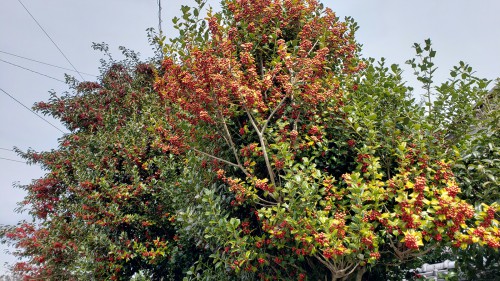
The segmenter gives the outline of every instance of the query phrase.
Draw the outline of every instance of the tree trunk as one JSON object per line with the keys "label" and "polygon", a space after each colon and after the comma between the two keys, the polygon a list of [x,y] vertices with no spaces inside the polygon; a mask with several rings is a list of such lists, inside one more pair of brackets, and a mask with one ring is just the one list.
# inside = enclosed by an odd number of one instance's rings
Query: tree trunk
{"label": "tree trunk", "polygon": [[358,269],[360,270],[357,270],[355,281],[362,281],[362,277],[366,271],[366,267],[362,267],[360,268]]}

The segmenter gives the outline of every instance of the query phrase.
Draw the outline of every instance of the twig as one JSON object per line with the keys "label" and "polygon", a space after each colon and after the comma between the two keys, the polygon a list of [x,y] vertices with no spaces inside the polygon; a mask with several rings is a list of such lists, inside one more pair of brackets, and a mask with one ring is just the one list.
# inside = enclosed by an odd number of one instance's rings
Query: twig
{"label": "twig", "polygon": [[210,154],[199,150],[195,148],[190,148],[194,151],[201,154],[206,156],[217,160],[227,164],[241,169],[242,167],[239,165],[229,161],[223,159]]}
{"label": "twig", "polygon": [[231,135],[227,126],[226,122],[224,118],[218,114],[220,116],[218,116],[222,121],[225,133],[228,139],[227,140],[229,143],[233,152],[235,158],[237,162],[238,167],[244,172],[246,176],[250,176],[250,174],[243,166],[239,158],[238,153],[235,146],[234,142],[232,140]]}
{"label": "twig", "polygon": [[271,119],[278,110],[282,105],[287,98],[286,94],[281,100],[279,103],[270,114],[264,123],[263,127],[262,128],[262,132],[264,132],[267,127],[268,124]]}

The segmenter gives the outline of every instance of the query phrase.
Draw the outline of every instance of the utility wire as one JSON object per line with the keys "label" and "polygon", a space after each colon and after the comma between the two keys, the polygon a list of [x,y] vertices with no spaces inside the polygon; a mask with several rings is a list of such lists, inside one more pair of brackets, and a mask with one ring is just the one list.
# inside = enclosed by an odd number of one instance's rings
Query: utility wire
{"label": "utility wire", "polygon": [[1,160],[4,160],[9,161],[22,163],[27,164],[26,162],[12,159],[0,157]]}
{"label": "utility wire", "polygon": [[[76,72],[75,70],[59,66],[44,62],[29,58],[18,55],[3,51],[0,50],[0,53],[2,53],[20,58],[31,61],[46,65],[61,69],[69,71]],[[89,76],[98,77],[95,75],[83,72],[79,72],[82,74],[84,74]]]}
{"label": "utility wire", "polygon": [[14,152],[15,151],[11,149],[3,148],[0,147],[0,150],[10,151]]}
{"label": "utility wire", "polygon": [[21,1],[22,0],[18,0],[18,1],[28,13],[31,17],[37,24],[42,30],[45,34],[55,46],[67,61],[72,67],[79,75],[81,77],[82,81],[85,80],[81,74],[71,62],[64,53],[55,42],[49,35],[45,30],[30,12],[27,8]]}
{"label": "utility wire", "polygon": [[162,19],[161,15],[162,9],[161,4],[161,0],[157,0],[158,6],[158,25],[159,35],[161,38],[162,34]]}
{"label": "utility wire", "polygon": [[44,121],[59,131],[64,134],[65,132],[44,118],[40,115],[38,114],[34,111],[29,108],[21,102],[11,95],[1,88],[0,89],[0,90],[12,99],[31,112]]}
{"label": "utility wire", "polygon": [[30,69],[13,63],[0,59],[0,61],[6,63],[23,69],[40,75],[50,78],[63,83],[67,83],[66,82],[57,78],[55,78],[51,76],[35,71]]}

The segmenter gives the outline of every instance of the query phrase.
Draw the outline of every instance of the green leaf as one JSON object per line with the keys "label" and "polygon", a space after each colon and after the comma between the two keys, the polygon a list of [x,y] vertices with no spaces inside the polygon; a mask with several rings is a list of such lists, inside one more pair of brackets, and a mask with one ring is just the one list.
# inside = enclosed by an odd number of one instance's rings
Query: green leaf
{"label": "green leaf", "polygon": [[185,14],[191,9],[190,7],[185,5],[181,5],[181,10],[183,14]]}

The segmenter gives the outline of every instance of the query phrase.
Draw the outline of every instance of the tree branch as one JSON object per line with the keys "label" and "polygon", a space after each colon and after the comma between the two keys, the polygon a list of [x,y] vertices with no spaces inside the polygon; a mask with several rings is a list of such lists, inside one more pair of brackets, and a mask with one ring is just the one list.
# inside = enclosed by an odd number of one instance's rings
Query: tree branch
{"label": "tree branch", "polygon": [[310,55],[313,50],[318,43],[319,41],[319,39],[316,40],[316,41],[308,52],[308,55]]}
{"label": "tree branch", "polygon": [[225,120],[220,114],[217,114],[218,116],[222,121],[222,122],[227,139],[232,150],[235,158],[237,162],[238,167],[244,172],[246,176],[249,176],[250,174],[243,166],[240,161],[238,153],[236,149],[236,147],[233,141]]}
{"label": "tree branch", "polygon": [[264,123],[263,127],[262,128],[262,132],[264,132],[267,127],[268,124],[271,119],[278,110],[283,104],[284,102],[287,98],[286,94],[281,100],[279,103],[273,110],[268,117]]}
{"label": "tree branch", "polygon": [[324,256],[320,253],[321,256],[318,256],[318,254],[316,254],[313,256],[317,259],[324,265],[329,269],[333,276],[335,270],[334,269],[333,265],[324,258]]}
{"label": "tree branch", "polygon": [[245,111],[247,114],[251,123],[255,130],[259,139],[261,145],[261,149],[263,153],[264,158],[269,175],[271,182],[274,187],[276,187],[274,172],[271,166],[269,159],[263,134],[265,132],[263,131],[261,132],[258,128],[257,124],[256,123],[248,110],[245,107]]}
{"label": "tree branch", "polygon": [[229,161],[223,159],[210,154],[199,150],[195,148],[191,147],[192,150],[196,152],[206,156],[217,160],[232,166],[235,167],[242,169],[242,168],[244,168],[239,165]]}

